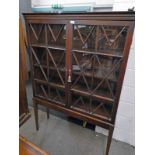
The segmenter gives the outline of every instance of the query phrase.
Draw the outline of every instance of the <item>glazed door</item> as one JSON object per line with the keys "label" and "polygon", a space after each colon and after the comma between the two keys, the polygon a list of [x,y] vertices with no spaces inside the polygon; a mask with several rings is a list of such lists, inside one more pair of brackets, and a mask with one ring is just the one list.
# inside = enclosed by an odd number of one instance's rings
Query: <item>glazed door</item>
{"label": "glazed door", "polygon": [[28,23],[28,32],[31,57],[31,62],[34,92],[34,96],[48,100],[52,102],[53,103],[58,104],[64,106],[66,105],[65,91],[66,83],[65,79],[66,51],[66,23],[61,21],[53,21],[46,23],[47,22],[41,23]]}
{"label": "glazed door", "polygon": [[124,22],[118,22],[110,22],[90,21],[72,21],[72,39],[71,62],[71,75],[68,79],[70,83],[70,95],[69,100],[70,108],[92,116],[101,119],[111,120],[112,110],[115,103],[116,96],[116,92],[118,85],[118,81],[120,73],[119,70],[123,57],[123,53],[126,39],[128,30],[128,25]]}

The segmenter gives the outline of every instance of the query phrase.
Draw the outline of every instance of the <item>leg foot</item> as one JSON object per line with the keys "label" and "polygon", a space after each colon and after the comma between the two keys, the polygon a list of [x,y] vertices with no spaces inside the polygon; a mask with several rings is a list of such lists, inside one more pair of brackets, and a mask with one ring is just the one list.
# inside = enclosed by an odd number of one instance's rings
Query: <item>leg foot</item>
{"label": "leg foot", "polygon": [[105,154],[106,155],[110,154],[109,153],[111,143],[113,134],[114,127],[110,127],[108,136],[107,141]]}
{"label": "leg foot", "polygon": [[49,108],[47,106],[46,110],[47,114],[47,119],[49,119]]}
{"label": "leg foot", "polygon": [[33,103],[34,108],[35,122],[36,126],[36,130],[39,130],[38,115],[38,104],[34,102]]}

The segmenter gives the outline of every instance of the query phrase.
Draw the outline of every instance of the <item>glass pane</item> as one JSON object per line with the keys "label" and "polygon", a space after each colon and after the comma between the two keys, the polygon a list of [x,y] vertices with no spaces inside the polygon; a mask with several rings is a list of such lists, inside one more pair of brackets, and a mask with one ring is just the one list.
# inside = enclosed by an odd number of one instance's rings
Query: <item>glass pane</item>
{"label": "glass pane", "polygon": [[78,49],[79,50],[83,50],[91,52],[98,52],[112,54],[118,54],[118,55],[122,54],[122,50],[123,50],[127,33],[127,27],[121,26],[107,26],[101,25],[97,26],[93,25],[74,25],[73,42],[73,48],[74,50]]}
{"label": "glass pane", "polygon": [[48,63],[49,73],[48,71],[50,87],[49,92],[50,99],[52,102],[53,103],[63,105],[65,104],[65,62],[66,52],[65,48],[66,40],[65,36],[66,34],[66,26],[62,24],[47,24],[47,39],[48,49],[47,48],[48,55]]}
{"label": "glass pane", "polygon": [[33,61],[34,73],[34,78],[37,79],[48,81],[47,68],[47,52],[46,48],[35,47],[31,47],[32,57]]}
{"label": "glass pane", "polygon": [[48,90],[48,85],[43,84],[38,82],[35,82],[35,89],[36,87],[35,95],[38,97],[46,99],[49,99]]}
{"label": "glass pane", "polygon": [[58,24],[47,24],[47,31],[48,45],[54,46],[65,47],[66,37],[66,26],[61,24],[62,25]]}
{"label": "glass pane", "polygon": [[56,83],[63,85],[65,84],[65,51],[61,50],[50,49],[48,50],[49,58],[49,82]]}
{"label": "glass pane", "polygon": [[35,65],[34,68],[34,77],[35,79],[39,79],[42,80],[47,81],[48,77],[47,79],[47,68]]}
{"label": "glass pane", "polygon": [[100,118],[105,117],[109,119],[111,118],[112,106],[112,104],[108,103],[107,102],[98,100],[93,98],[91,101],[90,106],[90,113],[95,116]]}
{"label": "glass pane", "polygon": [[36,96],[47,99],[51,101],[56,104],[61,104],[61,105],[65,104],[65,60],[66,52],[65,48],[66,36],[66,26],[63,24],[30,24],[30,39],[32,56],[34,72],[35,90],[35,92]]}
{"label": "glass pane", "polygon": [[65,91],[62,89],[61,89],[50,87],[49,99],[54,103],[60,104],[61,105],[65,105]]}
{"label": "glass pane", "polygon": [[29,23],[29,36],[30,44],[45,44],[45,24],[35,24],[31,23],[30,25]]}
{"label": "glass pane", "polygon": [[39,65],[43,65],[47,66],[47,52],[46,48],[36,47],[31,47],[33,60],[33,62],[36,66],[38,64]]}
{"label": "glass pane", "polygon": [[72,99],[71,108],[76,110],[79,111],[86,113],[89,113],[90,111],[90,100],[89,96],[85,96],[77,94],[73,92],[72,93]]}

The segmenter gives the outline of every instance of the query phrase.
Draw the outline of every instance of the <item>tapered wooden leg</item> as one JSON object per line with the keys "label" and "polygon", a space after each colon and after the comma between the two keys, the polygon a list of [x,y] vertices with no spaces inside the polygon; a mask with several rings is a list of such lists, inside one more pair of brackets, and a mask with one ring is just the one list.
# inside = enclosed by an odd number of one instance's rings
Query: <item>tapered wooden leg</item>
{"label": "tapered wooden leg", "polygon": [[34,102],[33,101],[34,110],[35,122],[36,126],[36,130],[39,130],[38,115],[38,104]]}
{"label": "tapered wooden leg", "polygon": [[46,110],[47,114],[47,119],[49,119],[49,108],[47,106]]}
{"label": "tapered wooden leg", "polygon": [[107,141],[105,153],[105,155],[109,155],[109,152],[111,144],[113,133],[114,127],[110,127],[108,136]]}

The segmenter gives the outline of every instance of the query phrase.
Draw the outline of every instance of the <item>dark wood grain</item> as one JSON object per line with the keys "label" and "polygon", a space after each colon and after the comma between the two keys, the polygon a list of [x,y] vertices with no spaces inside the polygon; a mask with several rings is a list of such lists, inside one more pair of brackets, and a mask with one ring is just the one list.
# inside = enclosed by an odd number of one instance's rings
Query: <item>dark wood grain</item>
{"label": "dark wood grain", "polygon": [[48,153],[43,150],[31,142],[29,141],[25,138],[21,136],[19,138],[19,155],[48,155]]}
{"label": "dark wood grain", "polygon": [[26,45],[25,47],[26,41],[25,34],[22,23],[21,18],[19,21],[19,126],[21,126],[29,117],[30,119],[30,114],[29,112],[27,99],[26,92],[26,88],[25,83],[28,78],[27,72],[26,61]]}

